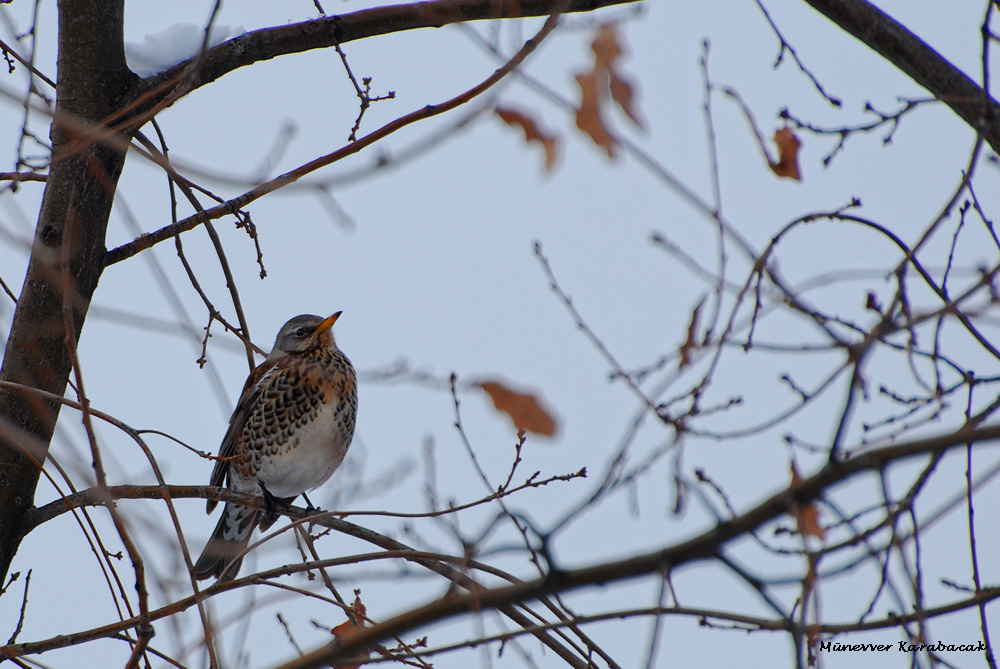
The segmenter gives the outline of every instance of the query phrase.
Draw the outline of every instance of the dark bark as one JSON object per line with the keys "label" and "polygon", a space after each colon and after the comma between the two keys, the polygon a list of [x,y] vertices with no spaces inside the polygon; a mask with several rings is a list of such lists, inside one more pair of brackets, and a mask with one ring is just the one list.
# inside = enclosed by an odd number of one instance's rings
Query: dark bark
{"label": "dark bark", "polygon": [[[389,33],[428,27],[437,27],[463,21],[520,16],[543,16],[559,9],[565,13],[591,11],[601,7],[636,2],[632,0],[439,0],[363,10],[347,14],[253,31],[208,50],[196,69],[187,61],[149,79],[151,90],[145,105],[171,104],[174,87],[178,85],[186,92],[215,80],[235,70],[263,60]],[[994,152],[1000,153],[1000,105],[979,85],[904,26],[865,0],[805,0],[815,9],[884,57],[897,68],[954,110],[969,125],[981,133]]]}
{"label": "dark bark", "polygon": [[979,85],[904,26],[865,0],[805,0],[808,4],[885,58],[893,65],[951,108],[966,123],[979,133],[995,153],[1000,153],[1000,105]]}
{"label": "dark bark", "polygon": [[[764,524],[788,513],[792,506],[812,501],[841,482],[853,479],[866,472],[884,472],[890,463],[947,451],[952,448],[997,441],[1000,437],[1000,425],[976,429],[963,428],[951,433],[884,447],[858,455],[846,461],[831,463],[814,475],[795,483],[740,515],[723,521],[698,536],[648,553],[582,568],[559,570],[553,566],[548,573],[533,580],[440,599],[410,610],[344,637],[337,637],[326,645],[282,665],[277,669],[309,669],[335,665],[341,659],[352,658],[377,643],[399,635],[404,636],[429,625],[462,614],[531,601],[543,596],[566,593],[579,589],[663,573],[720,555],[728,544],[761,528]],[[890,615],[889,619],[895,624],[897,619]]]}
{"label": "dark bark", "polygon": [[[106,226],[125,155],[106,144],[93,142],[79,128],[96,125],[115,112],[128,97],[137,79],[125,65],[122,33],[124,0],[60,0],[56,118],[50,130],[53,155],[28,267],[0,369],[0,379],[62,396],[72,367],[68,341],[76,343],[102,270]],[[30,507],[60,407],[30,391],[0,390],[0,579],[4,578],[20,541],[19,524],[25,510]]]}
{"label": "dark bark", "polygon": [[297,23],[260,29],[234,38],[207,50],[200,59],[190,59],[147,79],[150,91],[142,102],[145,109],[173,103],[178,89],[185,93],[216,80],[237,69],[278,57],[342,44],[366,38],[420,28],[436,28],[465,21],[528,17],[543,17],[556,13],[589,12],[607,6],[636,3],[641,0],[434,0],[372,8],[340,15],[334,15]]}

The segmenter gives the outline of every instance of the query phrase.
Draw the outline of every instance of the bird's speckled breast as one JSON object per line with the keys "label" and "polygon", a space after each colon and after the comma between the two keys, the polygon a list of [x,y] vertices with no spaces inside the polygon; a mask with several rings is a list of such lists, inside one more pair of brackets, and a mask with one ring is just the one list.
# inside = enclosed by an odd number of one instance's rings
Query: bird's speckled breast
{"label": "bird's speckled breast", "polygon": [[280,360],[281,371],[262,381],[268,384],[241,431],[233,465],[239,477],[260,482],[276,497],[293,497],[323,484],[342,463],[352,439],[356,420],[357,394],[354,372],[350,362],[338,349],[321,349],[290,356]]}

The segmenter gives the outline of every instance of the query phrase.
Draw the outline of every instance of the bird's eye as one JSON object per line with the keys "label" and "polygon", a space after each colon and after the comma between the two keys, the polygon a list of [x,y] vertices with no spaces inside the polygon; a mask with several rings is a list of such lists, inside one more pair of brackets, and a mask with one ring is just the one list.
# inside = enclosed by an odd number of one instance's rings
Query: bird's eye
{"label": "bird's eye", "polygon": [[294,334],[298,337],[302,337],[306,334],[304,328],[299,327]]}

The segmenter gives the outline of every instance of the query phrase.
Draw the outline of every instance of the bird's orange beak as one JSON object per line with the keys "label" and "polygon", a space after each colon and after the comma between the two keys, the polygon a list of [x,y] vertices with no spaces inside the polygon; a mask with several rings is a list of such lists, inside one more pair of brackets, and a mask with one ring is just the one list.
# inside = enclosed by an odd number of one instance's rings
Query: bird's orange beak
{"label": "bird's orange beak", "polygon": [[342,314],[342,311],[338,311],[327,318],[316,328],[316,333],[321,333],[327,330],[334,325],[334,324]]}

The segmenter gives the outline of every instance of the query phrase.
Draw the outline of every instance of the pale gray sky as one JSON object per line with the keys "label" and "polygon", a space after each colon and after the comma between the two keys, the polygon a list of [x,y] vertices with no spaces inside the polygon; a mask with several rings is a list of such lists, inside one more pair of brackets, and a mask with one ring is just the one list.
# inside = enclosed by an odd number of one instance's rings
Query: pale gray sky
{"label": "pale gray sky", "polygon": [[[649,241],[661,232],[713,270],[717,259],[717,225],[628,155],[612,161],[574,126],[572,115],[523,82],[512,80],[495,89],[499,100],[530,111],[561,136],[562,161],[545,175],[540,151],[487,111],[416,157],[356,182],[339,182],[383,157],[393,158],[484,102],[406,129],[358,156],[306,178],[303,184],[332,183],[333,201],[304,186],[281,191],[251,205],[269,276],[261,282],[253,243],[227,219],[218,222],[255,342],[267,350],[279,326],[295,314],[345,312],[335,328],[338,343],[363,373],[405,361],[414,370],[467,381],[497,376],[542,395],[562,420],[557,439],[529,438],[519,476],[565,474],[588,466],[590,478],[527,492],[509,502],[544,530],[591,494],[640,410],[640,403],[581,332],[551,289],[532,247],[536,239],[586,322],[628,370],[648,365],[683,343],[692,307],[712,289]],[[860,123],[867,100],[884,112],[926,93],[802,2],[765,2],[788,41],[844,109],[832,108],[791,61],[773,71],[779,44],[755,4],[646,2],[638,18],[629,6],[570,18],[528,61],[525,70],[563,97],[576,99],[574,74],[588,67],[594,24],[621,18],[625,71],[641,84],[639,102],[650,131],[636,131],[619,112],[610,121],[706,202],[713,198],[700,57],[707,38],[711,80],[738,89],[767,138],[780,126],[779,109],[824,126]],[[852,139],[828,169],[821,162],[837,140],[802,134],[802,183],[778,179],[768,169],[739,107],[718,93],[712,97],[724,213],[759,252],[786,223],[806,213],[832,210],[860,197],[863,215],[889,225],[910,243],[943,207],[965,169],[975,135],[943,106],[924,107],[905,118],[890,147],[882,147],[885,129]],[[234,197],[265,172],[270,177],[343,145],[357,113],[357,101],[335,51],[284,57],[240,70],[190,95],[158,116],[175,162],[232,180],[200,179],[222,197]],[[197,368],[198,339],[126,326],[94,310],[81,340],[81,363],[92,405],[138,428],[166,431],[196,448],[214,453],[248,370],[245,357],[216,323],[208,350],[213,370]],[[412,511],[426,509],[426,446],[434,444],[440,499],[464,503],[486,495],[456,433],[451,395],[413,383],[362,383],[357,437],[345,465],[311,500],[326,509]],[[426,104],[441,102],[488,76],[498,66],[464,29],[452,27],[379,37],[343,47],[356,76],[371,76],[373,93],[396,92],[396,99],[375,104],[364,118],[362,134]],[[668,453],[632,486],[617,492],[560,533],[554,551],[565,566],[578,566],[667,545],[709,528],[714,519],[694,498],[681,516],[672,515],[674,456]],[[12,571],[34,569],[22,642],[80,630],[117,619],[103,576],[75,521],[67,514],[34,532],[21,547]],[[790,452],[780,441],[787,432],[821,445],[831,439],[845,383],[841,378],[828,397],[775,430],[734,442],[688,439],[681,465],[686,476],[702,467],[743,511],[787,485]],[[222,652],[231,666],[268,666],[295,655],[274,615],[281,610],[304,649],[327,640],[309,621],[338,624],[344,616],[331,607],[271,590],[213,598],[211,608],[226,628]],[[778,377],[787,370],[803,388],[817,384],[840,359],[744,355],[737,348],[725,356],[706,406],[740,395],[745,404],[698,426],[722,432],[752,426],[798,399]],[[105,271],[94,305],[172,322],[179,319],[149,263],[155,257],[198,331],[208,318],[169,242]],[[658,666],[792,666],[792,651],[784,635],[706,630],[687,617],[663,620]],[[891,269],[897,254],[872,235],[826,222],[799,229],[780,246],[779,267],[793,285],[832,271]],[[878,3],[976,79],[980,75],[978,31],[984,3],[898,2]],[[126,164],[108,234],[109,249],[135,237],[129,217],[145,232],[170,223],[167,184],[159,170],[133,154]],[[149,572],[156,597],[186,595],[189,586],[163,504],[122,502],[142,547],[155,558]],[[342,594],[360,586],[370,616],[381,620],[445,591],[437,580],[389,578],[395,568],[381,564],[337,572]],[[510,423],[480,393],[461,393],[462,419],[470,441],[495,486],[509,470],[516,438]],[[680,604],[771,616],[755,594],[713,563],[682,569],[673,582]],[[969,579],[963,509],[956,509],[924,536],[929,603],[957,598],[938,579]],[[126,40],[135,43],[180,23],[205,25],[212,2],[127,3]],[[822,591],[824,620],[851,622],[866,607],[879,579],[870,566],[827,582]],[[254,2],[225,4],[217,23],[249,30],[316,17],[313,2]],[[650,620],[596,624],[587,630],[625,668],[645,662]],[[579,613],[654,605],[659,586],[645,581],[569,596],[567,602]],[[151,469],[126,436],[100,425],[110,483],[151,483]],[[82,489],[91,483],[90,461],[76,413],[64,411],[52,454]],[[212,464],[165,439],[147,436],[168,482],[206,485]],[[185,251],[215,304],[235,319],[217,262],[203,229],[184,234]],[[861,318],[868,288],[888,299],[894,287],[875,272],[867,280],[808,293],[846,318]],[[393,518],[358,516],[350,519],[415,545],[461,553],[452,535],[434,523],[419,524],[417,538]],[[29,239],[42,187],[25,183],[21,196],[0,198],[1,233]],[[49,666],[94,666],[128,657],[125,643],[106,641],[42,655]],[[177,631],[160,621],[156,642],[194,667],[201,625],[192,609]],[[523,577],[534,573],[507,525],[484,544],[490,560]],[[217,520],[197,499],[177,502],[189,547],[196,555]],[[777,559],[743,542],[733,552],[753,569],[800,578],[802,558]],[[648,415],[629,450],[633,467],[668,444],[673,434]],[[11,170],[22,112],[17,100],[1,98],[0,157]],[[55,3],[41,4],[37,65],[54,76]],[[759,341],[816,341],[802,320],[774,319],[760,324]],[[0,245],[0,274],[16,291],[26,263],[25,247],[5,238]],[[946,460],[925,511],[961,487],[965,456]],[[942,640],[977,638],[978,618],[971,613],[929,625]],[[825,667],[907,666],[907,656],[823,656]],[[534,20],[501,25],[498,42],[509,54],[542,23]],[[299,559],[285,534],[262,549],[258,567]],[[475,621],[425,630],[434,645],[480,632]],[[966,267],[996,263],[997,249],[970,241],[960,249]],[[906,379],[906,361],[880,356],[869,363],[874,378]],[[335,534],[319,542],[325,556],[369,552],[371,548]],[[997,168],[981,164],[977,193],[995,212]],[[29,4],[5,7],[4,40],[27,27]],[[478,537],[497,510],[484,507],[460,519],[466,538]],[[498,659],[494,649],[476,653],[483,666],[526,666],[515,647]],[[0,629],[13,630],[20,594],[0,598]],[[1000,541],[988,520],[978,534],[981,556],[997,555]],[[732,244],[727,278],[742,285],[750,267]],[[863,419],[888,412],[878,397],[861,410],[848,442],[857,443]],[[556,659],[529,639],[520,644],[541,667],[556,666]],[[865,478],[846,489],[879,503],[877,482]],[[1000,487],[992,484],[977,501],[983,511],[1000,505]],[[325,0],[328,13],[351,11],[374,4]],[[897,493],[913,479],[914,466],[892,471]],[[960,421],[960,408],[923,431],[937,433]],[[823,458],[796,453],[801,472],[813,473]],[[6,91],[24,91],[23,69],[1,81]],[[469,655],[444,655],[436,667],[469,666]],[[983,582],[1000,582],[996,560],[983,560]],[[976,455],[978,471],[995,464],[996,454],[987,448]],[[857,638],[895,645],[897,630]],[[777,594],[788,607],[799,592],[794,583]],[[947,258],[947,234],[934,246],[940,267]],[[105,538],[115,536],[104,514],[94,510]],[[35,114],[31,128],[46,136],[46,118]],[[6,331],[12,306],[2,302],[0,325]],[[56,496],[43,481],[37,504]],[[644,386],[650,393],[667,375],[660,372]],[[474,24],[477,34],[493,39],[490,25]],[[986,359],[969,346],[967,364]],[[661,401],[689,388],[680,382]]]}

